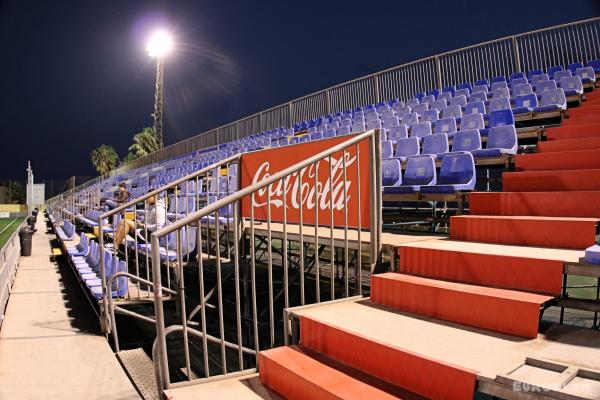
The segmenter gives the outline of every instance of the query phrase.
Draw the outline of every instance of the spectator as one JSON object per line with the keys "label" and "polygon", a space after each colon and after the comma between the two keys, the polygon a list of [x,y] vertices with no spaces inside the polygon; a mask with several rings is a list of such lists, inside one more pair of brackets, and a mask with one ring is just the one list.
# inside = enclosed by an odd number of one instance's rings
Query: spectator
{"label": "spectator", "polygon": [[145,217],[143,221],[134,221],[126,219],[122,220],[117,228],[114,242],[115,246],[121,245],[127,234],[137,235],[138,241],[140,243],[149,241],[149,235],[153,232],[163,227],[166,223],[166,209],[164,199],[158,199],[156,195],[147,198],[146,203],[148,207],[145,213]]}

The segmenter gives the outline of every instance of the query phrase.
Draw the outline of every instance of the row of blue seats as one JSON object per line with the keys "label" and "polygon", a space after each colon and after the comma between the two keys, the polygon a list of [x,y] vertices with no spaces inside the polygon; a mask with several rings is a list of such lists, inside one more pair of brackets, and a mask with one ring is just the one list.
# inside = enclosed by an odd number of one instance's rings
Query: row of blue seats
{"label": "row of blue seats", "polygon": [[55,230],[57,234],[62,241],[72,241],[74,237],[75,233],[75,227],[70,221],[65,219],[60,226],[55,226]]}

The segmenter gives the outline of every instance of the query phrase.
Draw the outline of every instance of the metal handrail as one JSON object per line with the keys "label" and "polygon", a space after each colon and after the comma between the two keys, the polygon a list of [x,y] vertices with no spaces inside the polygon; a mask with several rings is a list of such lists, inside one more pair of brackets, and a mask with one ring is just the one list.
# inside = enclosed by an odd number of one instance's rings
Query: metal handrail
{"label": "metal handrail", "polygon": [[[239,292],[239,253],[238,244],[243,222],[240,217],[238,203],[241,199],[269,186],[292,175],[313,166],[317,167],[320,161],[329,159],[331,166],[331,157],[337,153],[344,152],[353,146],[358,149],[358,144],[368,139],[370,158],[368,166],[372,187],[367,189],[371,199],[370,232],[371,257],[370,272],[374,271],[379,258],[381,246],[381,207],[381,183],[379,157],[379,130],[370,130],[351,137],[329,148],[246,187],[241,189],[226,197],[218,200],[158,230],[151,235],[152,273],[156,289],[161,283],[161,265],[160,238],[175,232],[179,235],[182,228],[194,224],[212,214],[218,215],[220,208],[236,203],[232,225],[235,232],[234,279],[236,290],[236,309],[238,342],[241,342],[241,330]],[[154,296],[155,306],[155,315],[159,352],[157,359],[159,363],[164,387],[168,387],[170,383],[165,335],[165,320],[161,292],[155,290]],[[227,372],[225,352],[226,345],[224,338],[222,292],[218,218],[215,226],[217,253],[215,257],[217,277],[221,354],[223,373]],[[187,370],[191,369],[190,365],[187,333],[189,328],[185,300],[180,303],[184,336],[184,346]],[[273,307],[275,295],[272,291],[272,277],[269,271],[269,286],[270,334],[271,346],[274,342],[274,320]],[[202,273],[203,266],[200,260],[200,292],[203,332],[206,328],[205,313],[205,302]],[[347,213],[344,228],[346,256],[345,293],[349,296],[348,281],[348,224]],[[256,302],[255,288],[253,288],[253,311],[254,337],[256,350],[258,350],[258,342]],[[253,206],[250,206],[251,214],[249,218],[251,227],[250,252],[254,272]],[[330,185],[331,235],[331,245],[333,250],[333,195]],[[284,290],[287,290],[288,284],[286,261],[287,257],[284,252],[283,260]],[[267,224],[268,236],[267,243],[271,242],[270,223],[270,206],[267,205]],[[286,233],[286,214],[283,210],[283,242],[287,244]],[[183,276],[179,282],[180,300],[185,297]],[[360,164],[357,162],[358,192],[357,199],[360,199]],[[331,284],[334,289],[334,266],[332,249]],[[269,244],[269,270],[273,269],[271,249]],[[359,241],[358,251],[360,259],[360,221],[357,230]],[[359,261],[357,285],[361,285],[360,271],[361,267]],[[315,200],[317,197],[317,173],[315,169]],[[300,205],[300,233],[302,230],[302,205]],[[346,168],[344,163],[344,181],[341,186],[346,187]],[[182,276],[182,265],[178,256],[178,267]],[[317,265],[316,280],[318,286],[319,274]],[[205,370],[209,369],[205,353]],[[243,369],[243,362],[240,353],[240,368]],[[196,247],[200,253],[202,248],[199,243]],[[316,302],[320,302],[317,288]],[[286,210],[285,199],[281,209]],[[317,234],[317,223],[315,223],[315,237]],[[206,340],[203,348],[206,354]],[[331,168],[329,182],[331,186]],[[315,241],[315,250],[319,245]],[[318,213],[316,204],[315,213]],[[255,282],[254,276],[251,280]]]}

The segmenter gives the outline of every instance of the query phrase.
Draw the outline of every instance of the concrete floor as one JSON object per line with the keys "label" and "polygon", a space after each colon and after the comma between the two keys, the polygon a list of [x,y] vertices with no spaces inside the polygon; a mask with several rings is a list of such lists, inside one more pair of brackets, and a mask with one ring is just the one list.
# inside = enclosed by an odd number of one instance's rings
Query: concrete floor
{"label": "concrete floor", "polygon": [[120,400],[140,398],[117,360],[104,336],[100,334],[97,320],[85,298],[72,272],[67,265],[58,265],[50,260],[51,249],[55,239],[55,234],[45,234],[46,228],[44,218],[39,216],[37,226],[38,231],[33,237],[32,257],[22,257],[6,311],[6,316],[0,332],[0,399],[53,399]]}

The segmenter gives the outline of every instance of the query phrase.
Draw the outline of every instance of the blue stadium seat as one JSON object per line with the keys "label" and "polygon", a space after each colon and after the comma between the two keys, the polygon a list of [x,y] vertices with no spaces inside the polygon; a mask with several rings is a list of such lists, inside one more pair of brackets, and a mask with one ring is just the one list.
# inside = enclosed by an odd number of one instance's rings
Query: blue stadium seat
{"label": "blue stadium seat", "polygon": [[468,88],[464,88],[462,89],[457,89],[454,94],[453,96],[454,98],[462,96],[466,97],[465,98],[465,99],[469,97],[471,93],[470,92]]}
{"label": "blue stadium seat", "polygon": [[395,116],[391,116],[393,117],[387,117],[382,120],[383,129],[384,128],[389,129],[392,127],[398,126],[399,124],[399,118]]}
{"label": "blue stadium seat", "polygon": [[563,78],[572,76],[572,74],[570,70],[564,70],[560,71],[556,71],[553,76],[553,80],[557,82],[558,83]]}
{"label": "blue stadium seat", "polygon": [[598,265],[600,265],[600,245],[597,244],[586,248],[585,253],[584,259],[587,264]]}
{"label": "blue stadium seat", "polygon": [[485,124],[483,114],[479,113],[475,113],[473,114],[464,115],[461,121],[460,130],[471,130],[475,129],[479,130],[485,128]]}
{"label": "blue stadium seat", "polygon": [[401,104],[399,105],[404,106],[404,104],[399,98],[395,98],[390,100],[389,99],[388,104],[391,108],[392,107],[396,104]]}
{"label": "blue stadium seat", "polygon": [[549,80],[549,76],[546,74],[538,74],[540,75],[536,75],[532,76],[531,80],[531,84],[534,89],[540,82]]}
{"label": "blue stadium seat", "polygon": [[350,134],[351,131],[349,126],[342,126],[336,130],[336,136],[342,136]]}
{"label": "blue stadium seat", "polygon": [[477,80],[474,85],[477,86],[484,85],[488,87],[490,86],[490,84],[489,80],[485,79],[480,79],[482,80]]}
{"label": "blue stadium seat", "polygon": [[449,194],[460,191],[474,190],[476,182],[476,173],[474,160],[472,153],[455,153],[448,154],[443,157],[439,175],[436,185],[422,186],[419,191],[424,194]]}
{"label": "blue stadium seat", "polygon": [[433,155],[437,156],[439,154],[448,153],[449,150],[448,137],[445,133],[440,133],[438,134],[430,135],[423,138],[423,148],[421,153],[425,155]]}
{"label": "blue stadium seat", "polygon": [[491,82],[492,86],[494,83],[505,82],[506,84],[506,78],[503,76],[497,76],[492,78]]}
{"label": "blue stadium seat", "polygon": [[366,125],[367,130],[378,129],[382,129],[382,125],[381,120],[377,119],[373,120],[369,120],[367,123],[367,127]]}
{"label": "blue stadium seat", "polygon": [[423,122],[419,122],[411,125],[410,134],[411,137],[415,137],[422,138],[428,135],[432,134],[431,124],[428,120]]}
{"label": "blue stadium seat", "polygon": [[588,61],[587,65],[593,68],[595,73],[596,74],[600,74],[600,59],[595,59],[597,60],[592,60]]}
{"label": "blue stadium seat", "polygon": [[411,108],[408,106],[402,106],[404,107],[400,107],[395,110],[396,114],[399,118],[403,118],[411,113]]}
{"label": "blue stadium seat", "polygon": [[410,113],[402,117],[402,121],[401,122],[406,125],[411,125],[417,123],[418,123],[418,115],[415,113]]}
{"label": "blue stadium seat", "polygon": [[468,101],[468,103],[479,102],[486,102],[487,100],[487,94],[484,92],[473,92],[469,98]]}
{"label": "blue stadium seat", "polygon": [[440,111],[441,111],[447,107],[447,103],[446,99],[440,98],[442,99],[438,99],[431,103],[430,108],[430,109],[434,109],[434,108]]}
{"label": "blue stadium seat", "polygon": [[415,98],[410,98],[412,99],[407,100],[405,104],[407,106],[411,108],[411,110],[415,106],[419,104],[421,104],[420,103],[419,99]]}
{"label": "blue stadium seat", "polygon": [[419,139],[416,137],[410,137],[406,138],[398,139],[396,146],[396,151],[394,157],[404,162],[408,157],[419,155],[420,153]]}
{"label": "blue stadium seat", "polygon": [[508,88],[507,82],[504,80],[501,81],[493,82],[490,88],[490,91],[493,92],[501,88]]}
{"label": "blue stadium seat", "polygon": [[334,137],[338,134],[337,133],[336,129],[327,129],[323,134],[323,138],[329,138]]}
{"label": "blue stadium seat", "polygon": [[501,97],[499,98],[495,98],[491,99],[489,105],[489,109],[490,113],[496,111],[509,109],[511,108],[509,99],[505,97]]}
{"label": "blue stadium seat", "polygon": [[548,67],[547,72],[548,76],[552,78],[554,77],[555,72],[559,71],[563,71],[563,67],[559,65],[558,66],[554,66]]}
{"label": "blue stadium seat", "polygon": [[[458,105],[451,105],[444,110],[442,114],[443,118],[451,118],[460,119],[462,116],[462,112],[461,105],[456,104]],[[464,100],[464,96],[460,96],[462,97],[460,98]]]}
{"label": "blue stadium seat", "polygon": [[453,118],[442,118],[437,121],[434,127],[434,133],[439,134],[443,133],[450,137],[452,137],[456,131],[456,120]]}
{"label": "blue stadium seat", "polygon": [[439,111],[436,109],[430,109],[423,112],[420,119],[420,122],[427,121],[431,122],[432,124],[436,122],[438,120],[439,116]]}
{"label": "blue stadium seat", "polygon": [[533,91],[532,87],[529,83],[525,83],[523,84],[518,84],[513,86],[513,98],[515,98],[519,96],[522,96],[533,93]]}
{"label": "blue stadium seat", "polygon": [[488,85],[482,84],[484,85],[476,85],[473,87],[472,94],[483,92],[481,93],[487,93],[489,88]]}
{"label": "blue stadium seat", "polygon": [[430,185],[435,185],[437,181],[435,159],[433,156],[426,155],[420,156],[411,157],[408,159],[403,179],[401,185],[393,187],[384,187],[384,193],[397,194],[411,194],[419,192],[421,188]]}
{"label": "blue stadium seat", "polygon": [[529,70],[527,74],[527,77],[530,82],[532,81],[533,76],[540,75],[544,74],[544,71],[541,69],[532,69],[534,70]]}
{"label": "blue stadium seat", "polygon": [[596,78],[595,73],[593,68],[588,66],[588,67],[579,68],[576,70],[576,74],[581,80],[583,84],[587,84],[592,83],[596,81]]}
{"label": "blue stadium seat", "polygon": [[492,93],[492,95],[493,99],[502,98],[510,98],[510,92],[508,88],[506,87],[497,87]]}
{"label": "blue stadium seat", "polygon": [[534,112],[538,113],[562,110],[565,110],[567,105],[564,91],[560,88],[557,89],[546,91],[542,93],[540,102],[540,106],[534,108]]}
{"label": "blue stadium seat", "polygon": [[351,133],[360,133],[366,131],[366,125],[364,119],[360,118],[362,119],[359,119],[354,123],[352,125]]}
{"label": "blue stadium seat", "polygon": [[401,165],[400,160],[391,158],[382,160],[381,164],[382,176],[382,186],[386,187],[391,186],[398,186],[402,184]]}
{"label": "blue stadium seat", "polygon": [[392,157],[393,155],[393,146],[392,141],[387,140],[383,140],[382,142],[381,140],[381,158],[383,159],[387,159]]}
{"label": "blue stadium seat", "polygon": [[481,138],[479,130],[473,129],[468,130],[463,130],[459,131],[455,134],[452,146],[452,152],[471,152],[481,150],[482,146]]}
{"label": "blue stadium seat", "polygon": [[443,92],[438,95],[437,100],[445,100],[446,102],[446,103],[450,101],[451,100],[453,96],[453,92]]}
{"label": "blue stadium seat", "polygon": [[440,92],[438,89],[432,89],[426,92],[427,97],[428,96],[434,96],[436,99]]}
{"label": "blue stadium seat", "polygon": [[512,80],[511,79],[510,86],[513,87],[516,85],[528,84],[529,83],[528,79],[524,77],[520,77]]}
{"label": "blue stadium seat", "polygon": [[472,114],[477,113],[485,114],[486,110],[484,101],[479,101],[477,102],[469,103],[465,106],[465,110],[464,115]]}
{"label": "blue stadium seat", "polygon": [[388,129],[388,140],[395,142],[400,139],[407,138],[408,136],[408,130],[406,125],[402,124],[403,125],[394,126]]}
{"label": "blue stadium seat", "polygon": [[318,140],[323,139],[323,133],[321,132],[317,132],[310,135],[311,140]]}
{"label": "blue stadium seat", "polygon": [[514,125],[515,122],[513,113],[509,105],[509,109],[502,109],[490,112],[489,116],[488,127],[490,128],[499,126],[510,125]]}
{"label": "blue stadium seat", "polygon": [[448,106],[454,106],[465,107],[467,103],[466,96],[464,95],[458,95],[460,96],[453,97],[450,101]]}
{"label": "blue stadium seat", "polygon": [[515,102],[515,106],[512,110],[514,114],[524,114],[532,112],[534,108],[538,106],[537,97],[535,94],[531,93],[532,94],[528,94],[516,97]]}
{"label": "blue stadium seat", "polygon": [[568,64],[567,69],[571,71],[572,75],[575,75],[578,68],[582,68],[583,67],[583,63],[579,62],[576,62]]}
{"label": "blue stadium seat", "polygon": [[497,157],[503,154],[516,154],[518,146],[517,134],[514,125],[505,125],[501,126],[495,126],[491,128],[490,127],[486,149],[473,151],[473,155],[476,157]]}
{"label": "blue stadium seat", "polygon": [[430,105],[435,99],[435,96],[433,95],[425,95],[421,100],[421,104],[425,103],[426,104]]}
{"label": "blue stadium seat", "polygon": [[559,86],[563,89],[566,96],[575,96],[579,94],[583,94],[583,84],[579,76],[573,76],[561,78]]}
{"label": "blue stadium seat", "polygon": [[558,89],[557,88],[557,86],[556,81],[552,80],[548,80],[546,81],[541,81],[537,83],[535,90],[537,94],[541,94],[546,91],[550,91]]}
{"label": "blue stadium seat", "polygon": [[422,103],[417,105],[416,104],[413,108],[412,106],[412,112],[416,113],[419,117],[420,116],[424,113],[423,112],[429,109],[429,105],[426,103]]}
{"label": "blue stadium seat", "polygon": [[462,90],[464,89],[468,90],[469,94],[472,92],[473,88],[471,83],[467,82],[463,83],[462,83],[456,86],[457,92],[458,90]]}
{"label": "blue stadium seat", "polygon": [[[397,111],[404,109],[405,107],[405,106],[404,102],[398,101],[400,102],[395,103],[391,105],[391,109],[397,113],[399,112]],[[408,112],[410,112],[410,109],[408,109]]]}
{"label": "blue stadium seat", "polygon": [[525,78],[525,74],[522,72],[517,72],[510,75],[509,79],[511,82],[517,79],[520,79]]}
{"label": "blue stadium seat", "polygon": [[[447,86],[442,88],[442,93],[451,93],[453,97],[456,90],[457,89],[453,86]],[[439,96],[438,97],[439,99]]]}
{"label": "blue stadium seat", "polygon": [[420,102],[421,100],[425,95],[425,93],[423,92],[419,92],[418,93],[417,92],[415,96]]}

